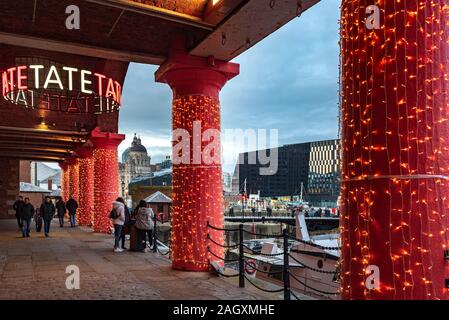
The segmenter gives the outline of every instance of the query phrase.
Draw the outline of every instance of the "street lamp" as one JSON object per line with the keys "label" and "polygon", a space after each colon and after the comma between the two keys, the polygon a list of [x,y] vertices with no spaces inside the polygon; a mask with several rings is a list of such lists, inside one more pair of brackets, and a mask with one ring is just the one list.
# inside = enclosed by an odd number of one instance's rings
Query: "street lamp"
{"label": "street lamp", "polygon": [[126,199],[125,190],[126,185],[124,181],[121,182],[122,192],[122,194]]}

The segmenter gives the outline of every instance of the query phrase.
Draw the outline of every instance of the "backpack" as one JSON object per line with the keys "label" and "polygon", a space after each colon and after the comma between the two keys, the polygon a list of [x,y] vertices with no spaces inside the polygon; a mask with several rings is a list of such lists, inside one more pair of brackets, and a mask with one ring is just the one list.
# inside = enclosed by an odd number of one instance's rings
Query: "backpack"
{"label": "backpack", "polygon": [[118,217],[118,213],[116,209],[114,209],[116,208],[112,209],[109,215],[110,218],[113,219],[117,219]]}

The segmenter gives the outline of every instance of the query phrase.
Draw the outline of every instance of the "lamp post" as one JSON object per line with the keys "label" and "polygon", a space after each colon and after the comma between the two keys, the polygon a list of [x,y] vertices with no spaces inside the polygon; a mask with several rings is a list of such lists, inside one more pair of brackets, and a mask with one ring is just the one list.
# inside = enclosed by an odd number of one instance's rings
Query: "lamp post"
{"label": "lamp post", "polygon": [[121,182],[122,194],[125,198],[125,204],[127,199],[126,198],[125,189],[126,185],[124,181]]}

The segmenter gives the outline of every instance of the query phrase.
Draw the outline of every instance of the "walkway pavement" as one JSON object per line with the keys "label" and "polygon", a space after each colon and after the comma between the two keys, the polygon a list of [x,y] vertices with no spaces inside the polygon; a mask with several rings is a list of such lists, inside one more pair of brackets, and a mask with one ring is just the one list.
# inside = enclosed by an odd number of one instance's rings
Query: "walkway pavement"
{"label": "walkway pavement", "polygon": [[[89,228],[60,228],[52,224],[51,237],[45,238],[43,233],[36,233],[33,228],[30,238],[22,238],[14,220],[0,220],[0,299],[132,299],[180,299],[191,300],[214,299],[239,299],[246,300],[265,299],[279,299],[280,295],[268,295],[253,288],[239,289],[236,278],[223,279],[208,273],[195,273],[175,271],[171,269],[169,260],[161,254],[125,252],[118,254],[112,251],[113,236],[92,233]],[[79,266],[81,277],[80,290],[67,290],[65,283],[68,275],[64,272],[69,264]]]}

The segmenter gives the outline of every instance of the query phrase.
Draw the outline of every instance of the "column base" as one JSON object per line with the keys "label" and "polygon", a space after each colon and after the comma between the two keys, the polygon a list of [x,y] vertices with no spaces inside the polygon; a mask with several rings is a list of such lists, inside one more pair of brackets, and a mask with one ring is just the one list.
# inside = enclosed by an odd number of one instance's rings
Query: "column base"
{"label": "column base", "polygon": [[205,272],[209,271],[209,265],[207,264],[202,264],[190,262],[178,261],[173,261],[172,264],[172,268],[175,270],[185,271],[198,272]]}

